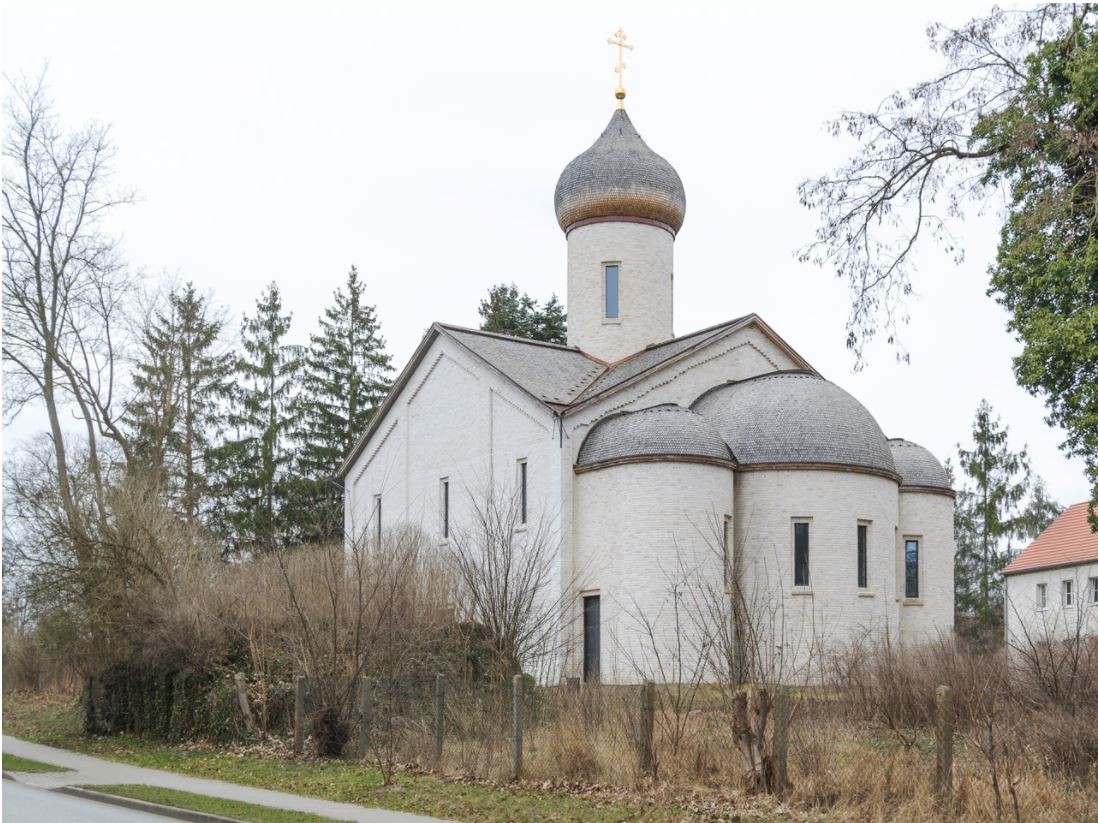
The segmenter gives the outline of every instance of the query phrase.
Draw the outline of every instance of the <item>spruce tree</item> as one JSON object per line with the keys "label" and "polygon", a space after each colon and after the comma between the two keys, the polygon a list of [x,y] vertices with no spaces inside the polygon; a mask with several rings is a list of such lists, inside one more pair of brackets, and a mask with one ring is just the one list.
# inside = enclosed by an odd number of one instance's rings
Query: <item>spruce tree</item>
{"label": "spruce tree", "polygon": [[135,367],[134,382],[138,393],[133,406],[133,438],[136,463],[149,473],[189,525],[195,525],[208,498],[207,455],[223,424],[222,401],[228,391],[233,361],[218,348],[224,322],[214,314],[207,299],[198,294],[192,282],[170,293],[163,308],[153,313],[141,335],[141,358]]}
{"label": "spruce tree", "polygon": [[955,505],[955,603],[962,633],[979,640],[989,640],[1001,635],[1004,603],[1001,571],[1017,553],[1019,539],[1032,539],[1059,513],[1059,506],[1048,498],[1043,482],[1032,474],[1026,449],[1011,451],[1007,430],[986,400],[979,403],[972,429],[972,449],[962,449],[958,443],[959,465],[963,480]]}
{"label": "spruce tree", "polygon": [[236,384],[231,393],[228,436],[214,453],[219,472],[219,490],[222,500],[223,527],[238,551],[265,552],[295,538],[292,527],[285,518],[293,453],[292,436],[295,392],[301,365],[302,349],[284,341],[290,329],[291,314],[282,314],[282,303],[278,285],[272,282],[258,300],[254,317],[244,317],[241,340],[243,352],[235,363]]}
{"label": "spruce tree", "polygon": [[375,307],[364,302],[364,287],[356,268],[352,265],[344,288],[335,290],[332,303],[319,319],[319,332],[311,335],[305,358],[300,402],[295,518],[305,538],[313,540],[330,537],[342,530],[342,494],[331,478],[365,430],[391,387],[391,356],[386,354]]}
{"label": "spruce tree", "polygon": [[546,342],[565,344],[567,339],[566,314],[562,305],[554,293],[544,307],[526,293],[520,293],[517,286],[513,284],[499,284],[490,288],[488,297],[480,302],[478,312],[482,319],[481,330]]}

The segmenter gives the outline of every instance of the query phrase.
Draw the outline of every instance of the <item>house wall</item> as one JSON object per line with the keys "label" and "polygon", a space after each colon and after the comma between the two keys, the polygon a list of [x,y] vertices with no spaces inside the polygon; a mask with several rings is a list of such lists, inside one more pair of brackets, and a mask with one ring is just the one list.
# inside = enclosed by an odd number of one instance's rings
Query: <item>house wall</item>
{"label": "house wall", "polygon": [[[1088,589],[1088,579],[1098,576],[1098,561],[1086,564],[1007,575],[1005,579],[1005,630],[1007,643],[1016,649],[1026,649],[1030,643],[1053,639],[1066,639],[1079,635],[1098,635],[1098,606],[1092,604],[1093,596]],[[1066,580],[1073,580],[1076,603],[1071,607],[1064,607],[1062,600],[1062,583]],[[1039,582],[1047,585],[1047,605],[1043,610],[1037,607],[1036,592]]]}
{"label": "house wall", "polygon": [[[601,359],[613,361],[640,350],[650,343],[661,342],[673,338],[672,323],[673,236],[664,228],[635,222],[601,222],[581,226],[570,231],[567,238],[568,342]],[[610,320],[604,317],[603,263],[619,263],[619,318]]]}
{"label": "house wall", "polygon": [[[644,679],[689,681],[697,675],[697,606],[707,587],[723,588],[724,567],[720,543],[720,528],[725,514],[731,514],[734,475],[730,468],[706,464],[664,461],[623,464],[577,474],[575,589],[580,594],[599,593],[601,612],[601,671],[603,680],[615,683],[639,682]],[[570,676],[582,676],[582,614],[576,609],[575,642],[566,668]],[[675,591],[681,594],[676,610]]]}
{"label": "house wall", "polygon": [[[954,530],[953,526],[954,500],[948,495],[904,490],[899,495],[899,522],[896,537],[896,589],[900,610],[901,639],[905,642],[923,642],[952,634],[954,622]],[[919,598],[906,599],[904,560],[905,541],[909,537],[920,539]]]}

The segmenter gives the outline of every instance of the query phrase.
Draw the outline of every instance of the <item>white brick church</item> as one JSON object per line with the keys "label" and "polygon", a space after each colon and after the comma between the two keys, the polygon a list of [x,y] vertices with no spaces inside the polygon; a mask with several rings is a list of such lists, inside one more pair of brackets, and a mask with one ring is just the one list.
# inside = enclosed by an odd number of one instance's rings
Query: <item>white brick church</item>
{"label": "white brick church", "polygon": [[674,168],[646,145],[621,107],[598,139],[563,170],[555,191],[556,214],[567,243],[568,346],[548,344],[434,323],[339,473],[345,488],[345,526],[350,536],[412,523],[443,544],[460,524],[466,502],[490,488],[521,500],[521,522],[549,529],[560,556],[552,585],[561,605],[561,652],[555,676],[628,683],[646,677],[690,679],[699,666],[703,647],[726,628],[713,626],[710,596],[738,586],[752,615],[749,655],[787,680],[816,671],[828,652],[885,631],[904,644],[953,630],[953,495],[941,464],[923,446],[887,436],[857,399],[823,377],[755,313],[675,338],[672,329],[674,243],[685,218],[685,190]]}

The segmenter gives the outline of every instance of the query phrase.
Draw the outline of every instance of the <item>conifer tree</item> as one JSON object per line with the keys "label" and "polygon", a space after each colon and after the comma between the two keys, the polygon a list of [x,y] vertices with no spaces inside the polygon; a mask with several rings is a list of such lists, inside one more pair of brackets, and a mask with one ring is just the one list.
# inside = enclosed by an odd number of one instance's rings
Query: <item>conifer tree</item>
{"label": "conifer tree", "polygon": [[556,295],[552,295],[544,307],[526,293],[520,293],[516,285],[503,283],[490,288],[488,297],[480,302],[478,312],[482,319],[481,330],[546,342],[565,344],[567,339],[566,314]]}
{"label": "conifer tree", "polygon": [[1000,636],[1003,616],[1003,592],[1001,572],[1020,548],[1019,541],[1035,537],[1060,512],[1060,507],[1048,497],[1043,482],[1032,474],[1026,449],[1012,452],[1008,440],[1009,427],[1004,426],[985,399],[978,406],[972,430],[973,448],[957,448],[963,480],[955,505],[955,603],[962,632],[982,641]]}
{"label": "conifer tree", "polygon": [[281,294],[273,281],[258,299],[255,316],[244,318],[241,341],[243,352],[235,363],[236,384],[231,393],[229,420],[231,431],[214,455],[219,471],[219,489],[222,505],[223,527],[238,551],[266,552],[295,537],[284,515],[290,482],[289,472],[293,455],[292,435],[295,392],[302,356],[301,347],[288,344],[285,339],[290,328],[291,314],[282,314]]}
{"label": "conifer tree", "polygon": [[232,360],[218,349],[224,321],[213,313],[207,299],[198,294],[192,282],[183,287],[170,293],[163,308],[152,314],[141,336],[141,358],[135,368],[134,382],[137,390],[132,427],[136,463],[149,473],[190,526],[196,522],[208,497],[209,483],[206,471],[206,457],[223,424],[222,400],[229,388]]}
{"label": "conifer tree", "polygon": [[334,291],[333,302],[319,319],[319,332],[311,335],[309,347],[305,357],[298,419],[300,423],[296,494],[298,510],[295,516],[306,538],[328,538],[342,529],[342,494],[330,479],[366,429],[391,386],[391,357],[385,351],[375,307],[364,302],[364,287],[356,268],[351,266],[345,286]]}

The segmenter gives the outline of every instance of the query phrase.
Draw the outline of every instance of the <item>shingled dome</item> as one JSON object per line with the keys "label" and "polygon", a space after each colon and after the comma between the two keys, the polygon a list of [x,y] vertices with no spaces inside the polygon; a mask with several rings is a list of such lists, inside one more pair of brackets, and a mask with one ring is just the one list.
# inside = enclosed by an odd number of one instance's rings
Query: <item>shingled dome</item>
{"label": "shingled dome", "polygon": [[682,182],[674,168],[645,144],[622,108],[614,112],[606,129],[591,147],[570,162],[559,177],[555,192],[555,210],[560,227],[566,232],[577,222],[597,218],[640,218],[664,224],[677,234],[684,220],[686,201]]}
{"label": "shingled dome", "polygon": [[700,460],[730,463],[732,459],[728,447],[720,435],[708,421],[691,410],[672,404],[612,415],[602,420],[593,427],[581,446],[577,460],[578,467],[592,466],[613,461],[638,458],[692,458]]}
{"label": "shingled dome", "polygon": [[898,437],[888,441],[896,468],[902,479],[901,486],[946,491],[952,491],[946,472],[935,456],[930,451],[918,444]]}
{"label": "shingled dome", "polygon": [[896,476],[896,469],[888,443],[875,419],[855,398],[837,386],[810,372],[783,371],[717,387],[699,397],[692,409],[709,420],[726,441],[741,466],[782,464],[851,466]]}

